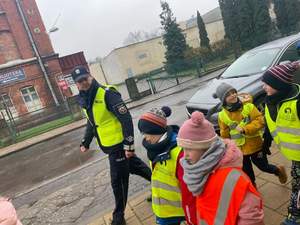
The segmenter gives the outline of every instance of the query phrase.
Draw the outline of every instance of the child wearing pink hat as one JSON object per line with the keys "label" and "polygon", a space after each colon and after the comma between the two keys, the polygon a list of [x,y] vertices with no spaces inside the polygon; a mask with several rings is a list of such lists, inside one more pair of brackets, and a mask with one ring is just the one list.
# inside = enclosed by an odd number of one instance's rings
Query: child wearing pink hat
{"label": "child wearing pink hat", "polygon": [[186,121],[180,129],[178,134],[177,141],[178,145],[184,149],[184,157],[180,162],[184,170],[184,174],[183,179],[187,186],[194,196],[197,196],[196,205],[198,220],[197,224],[206,225],[222,224],[231,225],[264,225],[263,219],[264,215],[262,205],[262,199],[248,177],[242,170],[242,164],[243,158],[242,154],[233,141],[226,139],[224,140],[217,136],[211,123],[207,120],[201,112],[194,112],[189,120]]}
{"label": "child wearing pink hat", "polygon": [[20,221],[18,220],[16,211],[14,207],[10,201],[6,198],[0,197],[0,225],[22,225]]}

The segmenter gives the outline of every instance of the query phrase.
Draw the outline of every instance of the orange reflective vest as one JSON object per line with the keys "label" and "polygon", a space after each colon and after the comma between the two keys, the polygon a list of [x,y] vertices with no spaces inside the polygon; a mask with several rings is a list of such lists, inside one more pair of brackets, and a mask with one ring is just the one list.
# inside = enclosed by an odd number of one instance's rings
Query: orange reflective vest
{"label": "orange reflective vest", "polygon": [[243,173],[241,169],[237,168],[222,168],[217,170],[212,174],[211,174],[201,195],[197,197],[197,203],[198,225],[236,225],[240,208],[243,201],[247,192],[249,191],[258,196],[259,194],[247,176]]}

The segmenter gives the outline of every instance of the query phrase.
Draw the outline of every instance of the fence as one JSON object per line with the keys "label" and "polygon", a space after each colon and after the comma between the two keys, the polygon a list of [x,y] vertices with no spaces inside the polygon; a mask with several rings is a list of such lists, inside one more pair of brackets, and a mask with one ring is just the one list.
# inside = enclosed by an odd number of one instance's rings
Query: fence
{"label": "fence", "polygon": [[[167,72],[161,70],[159,74],[155,74],[154,76],[142,77],[135,77],[135,82],[138,90],[141,95],[140,98],[145,97],[142,93],[151,94],[155,94],[176,86],[185,82],[198,78],[207,74],[221,69],[226,67],[231,64],[232,60],[231,58],[221,64],[217,65],[207,66],[203,68],[197,68],[193,70],[186,71],[181,73],[169,75]],[[122,94],[122,98],[127,102],[134,101],[130,97],[129,91],[125,83],[123,83],[118,85],[118,91]]]}
{"label": "fence", "polygon": [[17,117],[13,117],[10,112],[9,108],[4,105],[0,106],[1,111],[0,124],[0,146],[4,146],[21,141],[26,139],[48,131],[55,128],[65,125],[83,118],[82,112],[78,104],[73,97],[62,103],[58,106],[48,106],[39,110],[21,115]]}

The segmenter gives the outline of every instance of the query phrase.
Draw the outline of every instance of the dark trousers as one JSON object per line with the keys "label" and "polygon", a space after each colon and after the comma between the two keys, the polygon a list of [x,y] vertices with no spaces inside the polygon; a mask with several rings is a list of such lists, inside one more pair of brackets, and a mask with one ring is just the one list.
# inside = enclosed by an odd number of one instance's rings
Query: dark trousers
{"label": "dark trousers", "polygon": [[266,154],[265,154],[261,151],[260,151],[250,155],[244,155],[243,158],[243,170],[249,177],[252,183],[255,185],[255,176],[252,164],[252,162],[254,163],[256,167],[258,167],[261,171],[276,175],[278,175],[278,169],[275,165],[269,164]]}
{"label": "dark trousers", "polygon": [[300,162],[296,161],[292,161],[292,165],[291,172],[292,180],[291,184],[292,186],[292,190],[289,207],[288,208],[288,213],[293,216],[297,218],[300,218]]}
{"label": "dark trousers", "polygon": [[124,213],[126,206],[128,194],[129,174],[133,174],[138,175],[144,178],[149,181],[151,181],[151,171],[149,167],[139,158],[136,156],[131,157],[133,158],[128,159],[125,157],[125,153],[123,149],[115,150],[109,154],[109,158],[111,178],[111,183],[114,195],[115,201],[115,208],[113,214],[113,219],[118,220],[124,217]]}

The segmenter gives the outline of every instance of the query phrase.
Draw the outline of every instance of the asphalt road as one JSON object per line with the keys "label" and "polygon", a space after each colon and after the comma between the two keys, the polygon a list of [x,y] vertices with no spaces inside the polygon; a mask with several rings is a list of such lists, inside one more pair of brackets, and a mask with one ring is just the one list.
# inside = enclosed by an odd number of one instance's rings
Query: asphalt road
{"label": "asphalt road", "polygon": [[[37,215],[31,215],[35,212],[41,216],[41,210],[49,205],[57,205],[55,211],[59,211],[59,206],[67,207],[61,203],[52,202],[53,193],[68,193],[74,196],[81,194],[75,191],[81,191],[75,185],[81,185],[89,182],[88,178],[100,178],[92,181],[95,185],[94,189],[86,189],[86,198],[90,192],[93,193],[93,201],[80,213],[80,217],[73,220],[70,224],[82,224],[88,218],[94,216],[100,212],[110,210],[113,206],[113,201],[112,194],[109,182],[109,166],[104,154],[98,150],[94,142],[91,147],[91,150],[87,153],[80,153],[79,148],[79,144],[84,132],[84,127],[70,132],[45,142],[32,146],[27,149],[0,159],[1,170],[0,173],[0,191],[1,195],[13,197],[13,201],[17,209],[24,210],[22,218],[25,218],[25,224],[41,224]],[[185,105],[189,99],[203,83],[192,82],[189,87],[165,98],[159,99],[130,111],[132,115],[135,127],[135,145],[137,155],[147,162],[146,153],[141,144],[142,138],[137,129],[137,122],[141,114],[153,107],[169,106],[172,110],[172,114],[169,119],[169,125],[174,124],[181,125],[187,117],[185,110]],[[150,185],[140,177],[134,176],[130,180],[130,191],[129,195],[133,195]],[[54,181],[28,192],[29,189],[37,185],[50,180],[54,177]],[[85,167],[57,180],[55,178],[82,166]],[[49,219],[47,224],[55,224]],[[61,221],[58,224],[69,224]],[[103,181],[107,187],[102,187]],[[45,216],[50,219],[51,215]],[[98,189],[101,185],[102,189]]]}
{"label": "asphalt road", "polygon": [[[91,149],[88,153],[83,154],[79,152],[79,144],[84,133],[84,128],[79,129],[66,133],[58,137],[30,147],[27,149],[0,159],[1,170],[0,171],[0,191],[1,195],[13,196],[28,189],[40,183],[63,174],[87,163],[103,157],[105,154],[98,150],[98,149],[94,141],[92,144]],[[170,119],[170,123],[179,124],[186,118],[185,108],[185,104],[188,100],[198,88],[199,85],[193,85],[190,89],[184,90],[179,93],[147,104],[141,107],[130,110],[134,121],[136,137],[136,146],[137,154],[144,156],[141,144],[141,137],[136,126],[139,116],[148,109],[152,107],[158,107],[166,105],[171,106],[173,113]]]}

